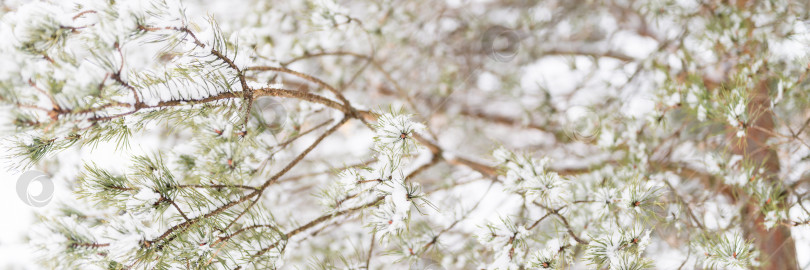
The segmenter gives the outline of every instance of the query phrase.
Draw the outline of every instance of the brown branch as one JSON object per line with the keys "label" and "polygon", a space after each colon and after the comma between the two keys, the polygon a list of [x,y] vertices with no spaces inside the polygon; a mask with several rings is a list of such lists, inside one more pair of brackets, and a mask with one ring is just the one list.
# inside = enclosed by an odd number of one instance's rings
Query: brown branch
{"label": "brown branch", "polygon": [[459,223],[469,217],[470,214],[477,209],[480,204],[483,200],[488,194],[495,182],[492,182],[487,189],[487,191],[481,197],[473,206],[471,209],[460,218],[456,220],[449,226],[445,228],[437,234],[432,237],[431,241],[422,246],[419,252],[423,252],[438,242],[439,237],[445,233],[449,231]]}
{"label": "brown branch", "polygon": [[330,85],[315,77],[296,71],[281,67],[259,66],[253,66],[245,69],[245,71],[269,71],[280,72],[290,74],[314,83],[326,89],[331,92],[342,102],[343,102],[342,106],[346,110],[344,112],[353,116],[356,117],[355,109],[351,106],[350,102],[344,97],[340,91]]}
{"label": "brown branch", "polygon": [[176,186],[179,188],[198,188],[211,189],[232,188],[236,188],[252,190],[257,190],[257,188],[252,186],[235,184],[212,184],[208,185],[204,184],[184,184]]}
{"label": "brown branch", "polygon": [[598,58],[602,57],[613,58],[621,61],[630,62],[638,60],[638,59],[618,51],[606,50],[602,50],[594,48],[589,48],[588,46],[584,46],[580,45],[571,45],[555,47],[541,50],[544,55],[570,55],[589,56]]}
{"label": "brown branch", "polygon": [[351,56],[364,59],[369,59],[368,56],[357,53],[342,51],[338,51],[336,52],[323,52],[311,54],[306,54],[292,59],[285,62],[280,63],[281,66],[288,66],[293,63],[303,60],[317,57],[326,56]]}
{"label": "brown branch", "polygon": [[258,196],[254,201],[253,199],[249,205],[241,212],[224,228],[219,231],[224,232],[225,232],[234,224],[245,214],[252,208],[252,206],[256,204],[260,198]]}
{"label": "brown branch", "polygon": [[522,122],[512,118],[505,116],[489,114],[479,111],[473,111],[466,109],[462,109],[459,113],[461,115],[503,125],[510,126],[528,127],[529,128],[534,129],[545,132],[551,132],[547,128],[533,123],[523,124]]}
{"label": "brown branch", "polygon": [[[92,108],[75,111],[66,110],[58,112],[61,114],[76,114],[95,113],[111,107],[133,106],[135,109],[131,111],[115,115],[100,117],[93,117],[87,120],[94,122],[102,122],[130,115],[145,109],[154,109],[208,103],[226,99],[241,98],[242,93],[236,92],[224,92],[219,94],[200,99],[188,99],[161,101],[154,105],[148,105],[144,102],[140,102],[132,104],[115,102]],[[337,109],[345,113],[345,109],[341,104],[321,96],[304,92],[284,89],[268,88],[256,89],[254,93],[255,97],[268,96],[272,96],[294,98],[325,105],[329,107]]]}
{"label": "brown branch", "polygon": [[371,261],[375,244],[376,234],[377,233],[373,233],[370,242],[369,246],[370,244],[368,255],[366,261],[366,269],[371,269],[370,264],[371,266]]}
{"label": "brown branch", "polygon": [[94,10],[86,10],[81,12],[80,12],[76,15],[72,17],[72,20],[75,20],[83,16],[84,15],[93,13],[92,14],[98,13]]}
{"label": "brown branch", "polygon": [[222,243],[221,246],[225,245],[227,241],[236,236],[246,231],[259,228],[269,228],[277,232],[282,236],[285,236],[276,226],[268,224],[259,224],[257,225],[253,225],[244,227],[238,230],[233,233],[226,236],[221,237],[214,241],[211,245],[212,247],[218,245],[216,244]]}
{"label": "brown branch", "polygon": [[[135,103],[134,101],[134,106],[137,110],[138,106],[143,105],[143,103],[141,103],[140,98],[135,88],[121,78],[120,74],[121,70],[119,69],[120,70],[114,73],[110,76],[112,79],[131,91],[134,97]],[[122,63],[121,67],[123,67],[123,55],[122,58]],[[119,48],[119,52],[120,54],[120,50]]]}
{"label": "brown branch", "polygon": [[692,220],[697,224],[700,229],[705,230],[705,228],[694,213],[691,207],[687,201],[678,193],[677,189],[674,188],[668,180],[665,179],[663,180],[673,193],[681,204],[682,204],[687,208],[687,212]]}
{"label": "brown branch", "polygon": [[349,117],[344,117],[341,121],[333,126],[319,137],[306,149],[296,157],[296,158],[280,171],[264,183],[260,188],[260,190],[264,190],[265,188],[273,183],[286,173],[299,162],[311,151],[325,138],[333,133],[341,126],[348,121]]}
{"label": "brown branch", "polygon": [[305,150],[300,154],[282,170],[269,179],[255,191],[237,200],[228,203],[215,209],[215,210],[173,226],[155,239],[145,241],[147,246],[160,242],[157,247],[159,248],[166,244],[164,240],[168,240],[175,239],[172,237],[168,237],[174,233],[184,231],[201,220],[207,218],[217,215],[230,208],[257,196],[261,196],[262,192],[270,185],[287,172],[294,166],[327,136],[333,133],[339,127],[349,119],[344,117],[340,122],[331,128],[315,141]]}
{"label": "brown branch", "polygon": [[552,209],[546,206],[536,202],[532,203],[543,208],[550,212],[552,214],[558,217],[563,223],[563,224],[566,228],[569,235],[576,241],[581,244],[587,245],[588,243],[589,242],[583,240],[576,235],[570,225],[567,219],[559,213],[557,209]]}
{"label": "brown branch", "polygon": [[260,89],[255,89],[254,94],[258,96],[273,96],[293,98],[299,99],[315,103],[319,103],[346,113],[348,112],[344,106],[330,99],[317,95],[301,91],[297,91],[277,88],[262,88]]}
{"label": "brown branch", "polygon": [[101,122],[110,120],[122,117],[133,114],[143,109],[150,109],[170,107],[207,103],[225,99],[235,98],[239,97],[236,93],[230,92],[225,92],[214,96],[210,96],[202,99],[194,99],[178,100],[162,101],[155,105],[148,105],[142,102],[134,104],[135,110],[115,115],[108,116],[104,117],[93,117],[87,120],[94,122]]}
{"label": "brown branch", "polygon": [[547,213],[537,220],[531,225],[527,228],[527,230],[531,230],[535,228],[537,226],[544,220],[548,217],[552,215],[552,212],[556,212],[561,210],[567,207],[569,205],[565,205],[553,210],[555,211],[547,211]]}
{"label": "brown branch", "polygon": [[311,177],[343,170],[350,168],[354,168],[368,165],[378,160],[375,158],[371,158],[371,159],[356,163],[332,169],[325,170],[316,172],[308,173],[297,175],[292,176],[278,180],[278,182],[287,181],[291,181],[301,179],[307,177]]}
{"label": "brown branch", "polygon": [[191,220],[187,217],[187,216],[180,208],[173,199],[170,199],[166,198],[166,200],[168,200],[181,215],[186,221],[187,222]]}
{"label": "brown branch", "polygon": [[[287,240],[288,239],[319,224],[337,217],[354,212],[358,210],[364,209],[373,206],[382,201],[385,198],[381,196],[377,198],[373,201],[363,205],[329,214],[323,215],[311,221],[304,225],[294,229],[289,232],[285,234]],[[276,241],[275,243],[269,246],[258,251],[253,257],[261,256],[278,245],[280,241]]]}
{"label": "brown branch", "polygon": [[86,248],[97,248],[106,247],[110,246],[110,243],[72,243],[69,245],[73,248],[81,247]]}

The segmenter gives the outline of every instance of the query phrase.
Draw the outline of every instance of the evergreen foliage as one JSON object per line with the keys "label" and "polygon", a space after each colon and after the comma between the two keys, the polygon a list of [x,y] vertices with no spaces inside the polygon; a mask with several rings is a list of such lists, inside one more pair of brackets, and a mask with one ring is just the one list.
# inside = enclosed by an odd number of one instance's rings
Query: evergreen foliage
{"label": "evergreen foliage", "polygon": [[[808,5],[789,1],[498,1],[480,2],[430,1],[338,2],[327,0],[286,2],[264,1],[227,2],[220,13],[212,3],[174,0],[126,1],[81,0],[9,4],[3,13],[0,48],[0,99],[13,132],[10,154],[16,169],[42,168],[67,183],[71,198],[44,209],[30,235],[47,268],[166,269],[384,269],[437,263],[447,269],[570,269],[736,268],[799,269],[792,229],[810,225],[810,211],[805,207],[810,181],[810,89],[808,85]],[[75,173],[69,153],[113,147],[118,160],[86,159]],[[192,16],[191,8],[210,9],[209,17]],[[158,148],[139,144],[159,135]],[[490,40],[496,31],[508,44]]]}

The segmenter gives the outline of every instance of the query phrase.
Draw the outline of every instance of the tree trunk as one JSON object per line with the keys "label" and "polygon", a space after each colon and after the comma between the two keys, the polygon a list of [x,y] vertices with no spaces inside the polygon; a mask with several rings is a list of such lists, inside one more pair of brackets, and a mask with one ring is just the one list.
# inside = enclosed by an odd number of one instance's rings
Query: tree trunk
{"label": "tree trunk", "polygon": [[[754,175],[764,181],[775,183],[780,180],[779,175],[780,167],[778,155],[774,149],[768,147],[767,142],[774,128],[773,113],[770,108],[770,100],[767,81],[761,81],[752,96],[747,109],[750,121],[747,125],[745,138],[735,138],[735,130],[729,133],[732,152],[743,156],[746,161],[756,164]],[[759,202],[754,199],[749,199],[743,211],[743,228],[748,239],[753,239],[760,252],[760,259],[762,269],[798,269],[798,264],[794,241],[791,235],[790,227],[781,224],[777,224],[769,230],[764,226],[764,216],[759,209]],[[756,173],[760,168],[763,170],[761,175]]]}

